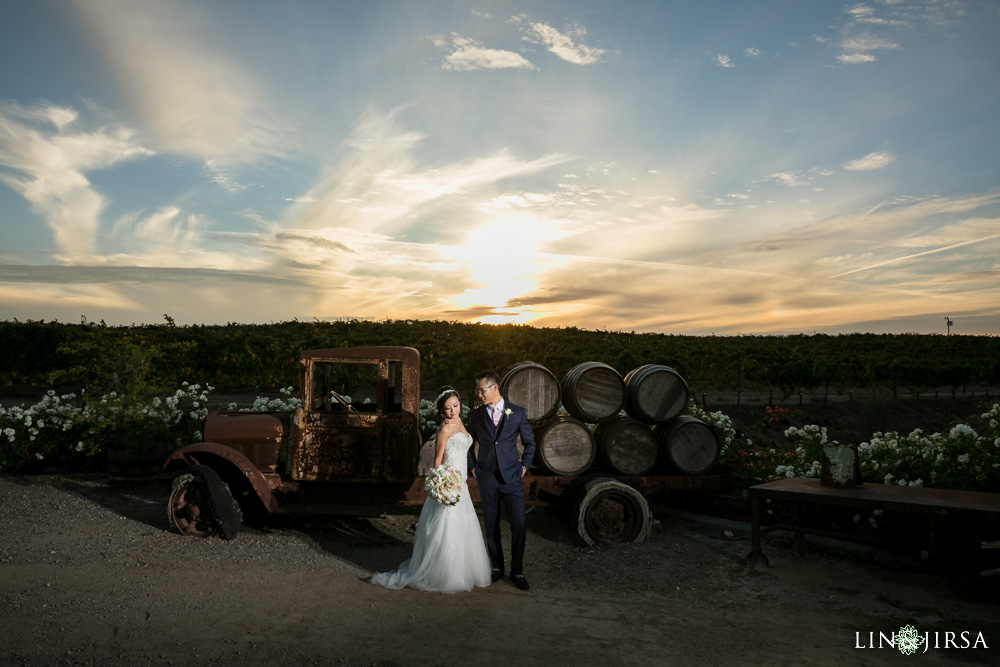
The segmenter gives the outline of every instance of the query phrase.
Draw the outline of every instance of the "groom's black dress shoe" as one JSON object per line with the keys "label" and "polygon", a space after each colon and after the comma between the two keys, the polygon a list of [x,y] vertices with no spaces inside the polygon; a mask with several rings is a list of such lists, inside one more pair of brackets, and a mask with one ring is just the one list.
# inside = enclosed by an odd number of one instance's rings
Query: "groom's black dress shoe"
{"label": "groom's black dress shoe", "polygon": [[503,574],[499,569],[491,569],[491,582],[495,582],[502,578]]}
{"label": "groom's black dress shoe", "polygon": [[517,575],[510,577],[516,586],[520,590],[525,591],[529,589],[529,585],[524,575]]}

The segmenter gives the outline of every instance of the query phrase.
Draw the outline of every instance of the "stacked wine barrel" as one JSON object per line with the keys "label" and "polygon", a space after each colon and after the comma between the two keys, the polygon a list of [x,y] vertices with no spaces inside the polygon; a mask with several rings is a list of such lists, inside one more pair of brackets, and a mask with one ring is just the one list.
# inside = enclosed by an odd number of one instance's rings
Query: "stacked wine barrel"
{"label": "stacked wine barrel", "polygon": [[[675,370],[664,365],[648,364],[632,370],[624,378],[611,366],[594,360],[572,367],[561,380],[541,364],[525,361],[510,366],[501,373],[500,390],[505,399],[524,407],[534,431],[536,446],[534,464],[544,473],[563,476],[576,476],[584,473],[596,463],[604,470],[622,475],[677,474],[698,475],[708,473],[718,460],[719,444],[713,430],[704,422],[683,414],[690,398],[686,380]],[[558,414],[561,404],[567,414]]]}

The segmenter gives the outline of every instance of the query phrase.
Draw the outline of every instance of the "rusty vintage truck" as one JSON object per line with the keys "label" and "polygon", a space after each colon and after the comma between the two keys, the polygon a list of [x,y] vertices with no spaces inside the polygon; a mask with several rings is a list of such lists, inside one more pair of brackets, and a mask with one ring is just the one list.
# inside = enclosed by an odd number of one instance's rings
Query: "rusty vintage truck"
{"label": "rusty vintage truck", "polygon": [[[416,348],[387,346],[311,350],[299,353],[301,407],[290,413],[214,412],[204,420],[203,441],[175,450],[164,463],[164,470],[175,474],[168,505],[169,521],[180,534],[204,537],[216,534],[228,540],[237,536],[243,518],[278,512],[321,512],[333,510],[354,514],[377,514],[393,507],[421,504],[426,498],[424,478],[418,475],[418,459],[422,442],[419,428],[420,356]],[[646,497],[674,490],[711,488],[714,477],[654,476],[631,477],[590,471],[583,475],[564,476],[529,473],[523,480],[528,505],[568,505],[576,534],[583,543],[641,540],[648,535],[652,521]],[[474,479],[468,481],[474,503],[479,501]]]}

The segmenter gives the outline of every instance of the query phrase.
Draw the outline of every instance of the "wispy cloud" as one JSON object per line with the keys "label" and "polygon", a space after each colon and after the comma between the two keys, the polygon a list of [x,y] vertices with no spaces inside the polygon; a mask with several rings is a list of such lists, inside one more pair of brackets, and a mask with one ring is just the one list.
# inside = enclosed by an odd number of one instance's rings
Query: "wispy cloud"
{"label": "wispy cloud", "polygon": [[895,257],[831,276],[831,279],[836,279],[861,272],[883,267],[888,265],[895,264],[912,260],[930,255],[952,250],[973,244],[980,243],[1000,238],[1000,234],[993,234],[987,236],[951,244],[945,246],[903,256]]}
{"label": "wispy cloud", "polygon": [[581,65],[590,65],[600,62],[605,54],[605,49],[591,47],[579,42],[588,36],[586,30],[579,26],[572,26],[564,33],[547,24],[538,22],[530,22],[526,28],[525,40],[545,46],[549,52],[570,63]]}
{"label": "wispy cloud", "polygon": [[770,178],[783,185],[790,187],[799,187],[811,185],[812,181],[807,179],[803,179],[797,172],[790,171],[788,172],[780,172],[771,174]]}
{"label": "wispy cloud", "polygon": [[257,159],[262,156],[284,156],[297,139],[280,124],[263,86],[236,58],[226,55],[222,48],[225,33],[211,34],[209,26],[219,25],[204,14],[209,10],[204,5],[183,1],[168,3],[133,2],[128,0],[74,3],[111,69],[117,73],[119,87],[132,106],[141,128],[150,134],[158,150],[213,161],[216,165]]}
{"label": "wispy cloud", "polygon": [[856,65],[876,62],[878,58],[876,53],[882,51],[899,51],[903,49],[903,42],[912,37],[920,27],[944,28],[964,12],[961,3],[949,2],[909,2],[884,0],[873,4],[861,3],[847,6],[844,10],[846,21],[839,26],[840,38],[832,40],[826,37],[814,36],[819,42],[835,44],[841,51],[836,57],[838,62],[848,65]]}
{"label": "wispy cloud", "polygon": [[[424,12],[385,12],[370,3],[315,3],[305,14],[254,1],[234,14],[225,5],[194,0],[73,0],[84,19],[53,22],[53,35],[67,35],[65,48],[33,51],[32,80],[10,62],[7,80],[21,105],[0,106],[0,187],[12,204],[0,256],[0,310],[22,317],[78,319],[81,313],[118,322],[158,321],[164,311],[190,322],[257,321],[320,317],[463,319],[697,334],[808,330],[931,312],[978,313],[1000,322],[1000,191],[989,192],[991,96],[974,82],[987,80],[988,9],[964,4],[974,21],[946,23],[962,6],[950,0],[853,0],[831,21],[830,8],[807,10],[744,43],[728,41],[706,49],[698,34],[674,29],[666,56],[662,32],[635,23],[664,26],[673,14],[654,2],[640,18],[607,4],[537,3],[535,17],[437,6]],[[717,81],[687,76],[694,58],[702,67],[753,70],[754,85],[730,90],[732,104],[719,104]],[[924,87],[898,86],[889,106],[870,103],[878,62],[890,57],[895,75],[923,77]],[[936,127],[938,165],[909,159],[895,147],[921,141],[914,128]],[[101,104],[28,104],[41,82],[62,101],[89,94]],[[921,105],[921,90],[947,90],[955,105]],[[905,107],[916,121],[886,134],[883,128]],[[53,16],[29,3],[20,11],[41,26]],[[627,32],[632,40],[621,63],[610,41]],[[843,69],[801,79],[802,67]],[[962,152],[970,137],[979,137],[983,151]],[[849,131],[860,123],[883,139]],[[711,10],[697,6],[698,21],[711,21]],[[651,88],[648,72],[664,74]],[[826,132],[809,129],[818,118]]]}
{"label": "wispy cloud", "polygon": [[731,59],[728,55],[722,54],[717,54],[714,58],[714,62],[718,65],[724,68],[734,68],[735,66]]}
{"label": "wispy cloud", "polygon": [[[864,24],[878,25],[882,26],[887,25],[904,25],[905,21],[900,19],[890,18],[876,15],[876,9],[869,5],[859,4],[846,9],[846,13],[850,16],[853,21]],[[901,2],[892,1],[882,3],[890,8],[893,5],[901,5]]]}
{"label": "wispy cloud", "polygon": [[860,64],[874,62],[878,59],[874,55],[867,53],[851,53],[847,54],[841,54],[836,57],[838,61],[845,64]]}
{"label": "wispy cloud", "polygon": [[238,192],[245,189],[247,187],[233,179],[228,170],[220,166],[216,160],[207,160],[204,165],[204,170],[211,180],[224,190],[231,193]]}
{"label": "wispy cloud", "polygon": [[203,243],[203,234],[207,227],[207,220],[202,215],[186,214],[176,206],[167,206],[145,216],[135,212],[120,217],[112,226],[112,235],[120,251],[89,259],[93,263],[123,265],[171,267],[196,266],[233,269],[248,268],[251,264],[246,257],[238,257],[225,253],[215,253],[206,250]]}
{"label": "wispy cloud", "polygon": [[879,151],[868,154],[861,158],[850,161],[843,165],[843,168],[850,171],[869,171],[883,168],[896,161],[897,157],[888,151]]}
{"label": "wispy cloud", "polygon": [[511,51],[490,48],[486,48],[482,42],[453,33],[447,37],[439,35],[430,38],[434,45],[442,49],[447,49],[451,51],[445,58],[441,69],[457,71],[470,71],[484,69],[520,69],[537,70],[536,66],[519,54]]}
{"label": "wispy cloud", "polygon": [[841,45],[845,52],[837,56],[838,61],[845,64],[860,64],[873,62],[878,59],[872,51],[879,50],[898,50],[902,47],[897,44],[869,36],[863,36],[859,38],[852,38],[844,40]]}
{"label": "wispy cloud", "polygon": [[43,219],[52,232],[55,246],[65,259],[94,253],[100,216],[106,205],[106,198],[96,190],[86,176],[88,172],[107,168],[122,162],[152,155],[152,151],[136,143],[133,130],[120,125],[103,126],[89,131],[81,127],[78,112],[73,108],[50,104],[27,107],[12,103],[0,103],[0,164],[12,171],[0,173],[0,180],[30,202],[33,211]]}
{"label": "wispy cloud", "polygon": [[534,174],[571,159],[564,154],[551,154],[528,160],[520,159],[504,150],[485,156],[431,167],[418,165],[414,154],[424,136],[401,127],[396,123],[397,111],[386,115],[370,109],[358,122],[347,144],[355,149],[328,178],[324,178],[305,195],[315,202],[296,214],[295,225],[305,228],[338,226],[382,232],[399,229],[416,214],[418,208],[445,197],[469,193],[509,178]]}

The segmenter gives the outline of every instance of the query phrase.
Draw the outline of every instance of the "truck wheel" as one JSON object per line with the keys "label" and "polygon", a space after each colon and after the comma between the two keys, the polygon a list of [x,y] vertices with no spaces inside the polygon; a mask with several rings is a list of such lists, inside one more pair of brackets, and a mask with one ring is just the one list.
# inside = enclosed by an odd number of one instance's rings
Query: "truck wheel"
{"label": "truck wheel", "polygon": [[174,480],[168,508],[168,515],[171,525],[183,535],[199,537],[208,537],[218,532],[223,539],[234,539],[238,533],[241,524],[242,514],[228,487],[211,467],[200,465],[193,465],[181,472]]}
{"label": "truck wheel", "polygon": [[647,501],[638,490],[613,478],[603,477],[588,481],[577,493],[575,512],[576,533],[579,540],[586,545],[593,545],[600,542],[626,542],[643,541],[648,538],[651,522],[651,517]]}

